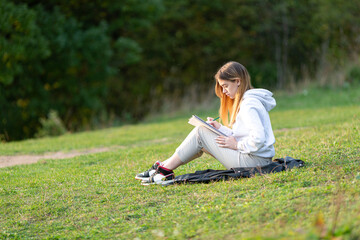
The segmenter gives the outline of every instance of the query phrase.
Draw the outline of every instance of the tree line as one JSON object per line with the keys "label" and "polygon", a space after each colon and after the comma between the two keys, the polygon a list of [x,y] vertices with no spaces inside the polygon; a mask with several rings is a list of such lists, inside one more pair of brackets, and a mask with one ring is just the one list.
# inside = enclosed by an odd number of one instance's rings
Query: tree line
{"label": "tree line", "polygon": [[0,140],[9,141],[33,137],[41,126],[41,119],[46,118],[51,111],[56,111],[68,130],[75,131],[96,126],[111,120],[140,120],[153,109],[160,108],[165,100],[174,101],[194,91],[196,95],[213,86],[213,75],[222,64],[230,60],[239,61],[248,68],[254,85],[273,89],[286,87],[290,83],[298,82],[305,75],[314,76],[325,61],[341,66],[348,57],[359,53],[360,29],[360,1],[318,0],[281,0],[277,1],[263,0],[147,0],[124,0],[120,1],[100,0],[71,0],[67,1],[53,0],[0,0]]}

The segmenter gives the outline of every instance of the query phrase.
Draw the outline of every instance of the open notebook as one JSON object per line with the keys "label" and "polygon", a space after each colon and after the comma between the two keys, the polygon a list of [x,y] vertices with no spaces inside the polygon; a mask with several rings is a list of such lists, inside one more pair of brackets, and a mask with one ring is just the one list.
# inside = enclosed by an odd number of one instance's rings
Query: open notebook
{"label": "open notebook", "polygon": [[207,123],[207,122],[203,120],[199,117],[195,115],[191,115],[193,116],[189,119],[188,123],[194,126],[203,126],[210,130],[219,135],[227,136],[227,135],[215,128],[211,125]]}

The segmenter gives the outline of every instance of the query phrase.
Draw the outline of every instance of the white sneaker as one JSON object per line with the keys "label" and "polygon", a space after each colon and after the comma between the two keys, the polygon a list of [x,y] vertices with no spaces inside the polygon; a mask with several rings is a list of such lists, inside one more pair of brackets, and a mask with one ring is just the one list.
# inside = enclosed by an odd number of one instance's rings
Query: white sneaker
{"label": "white sneaker", "polygon": [[144,172],[140,173],[135,176],[135,179],[139,180],[143,180],[144,181],[149,180],[149,179],[156,171],[159,165],[160,167],[161,163],[162,162],[158,161],[156,162],[155,162],[151,168]]}
{"label": "white sneaker", "polygon": [[159,166],[154,174],[147,180],[143,180],[141,184],[144,185],[159,184],[163,184],[163,185],[174,181],[175,177],[175,175],[173,171],[162,166]]}

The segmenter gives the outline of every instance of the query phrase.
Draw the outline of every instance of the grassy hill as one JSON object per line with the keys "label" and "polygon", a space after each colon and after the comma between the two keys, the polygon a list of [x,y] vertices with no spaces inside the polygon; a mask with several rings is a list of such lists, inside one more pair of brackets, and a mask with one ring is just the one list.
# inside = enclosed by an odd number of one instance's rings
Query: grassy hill
{"label": "grassy hill", "polygon": [[[157,160],[163,160],[170,156],[192,127],[186,121],[193,112],[182,114],[169,118],[162,116],[145,123],[57,137],[0,144],[0,155],[37,154],[48,152],[78,150],[103,147],[113,147],[110,151],[60,160],[43,160],[35,164],[0,168],[0,239],[96,239],[100,238],[113,239],[310,239],[331,239],[336,235],[340,239],[360,239],[360,136],[360,86],[355,86],[345,89],[310,89],[294,95],[275,93],[278,105],[270,114],[276,139],[276,157],[290,156],[304,160],[307,164],[303,168],[290,171],[234,181],[192,185],[178,185],[166,187],[154,186],[142,186],[134,178],[135,174],[146,169]],[[211,157],[206,155],[176,170],[177,175],[208,168],[219,169],[225,168]],[[216,108],[200,112],[202,117],[216,115]]]}

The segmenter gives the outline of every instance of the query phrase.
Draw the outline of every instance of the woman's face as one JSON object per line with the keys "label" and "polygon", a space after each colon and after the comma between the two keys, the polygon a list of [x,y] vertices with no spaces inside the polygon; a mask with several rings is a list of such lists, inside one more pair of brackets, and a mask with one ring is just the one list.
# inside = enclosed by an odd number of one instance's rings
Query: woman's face
{"label": "woman's face", "polygon": [[221,86],[223,91],[222,92],[232,99],[234,99],[238,88],[240,84],[240,80],[238,79],[234,81],[224,80],[218,79],[218,82],[220,86]]}

